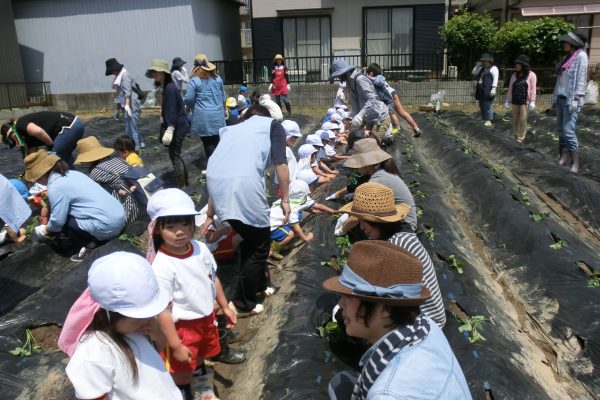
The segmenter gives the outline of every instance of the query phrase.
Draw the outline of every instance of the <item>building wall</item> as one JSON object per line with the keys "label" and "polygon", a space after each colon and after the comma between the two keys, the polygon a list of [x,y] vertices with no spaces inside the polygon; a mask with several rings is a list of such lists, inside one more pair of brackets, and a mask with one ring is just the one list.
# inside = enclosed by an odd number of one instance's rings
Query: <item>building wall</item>
{"label": "building wall", "polygon": [[52,82],[52,92],[58,94],[107,92],[111,90],[112,78],[104,76],[106,59],[115,57],[136,76],[141,87],[148,90],[153,83],[143,75],[152,58],[163,58],[170,62],[177,55],[188,61],[188,70],[195,54],[201,52],[216,60],[241,58],[239,26],[239,4],[230,0],[58,0],[51,1],[37,0],[16,0],[14,4],[15,22],[27,80],[47,80]]}
{"label": "building wall", "polygon": [[24,79],[21,59],[14,20],[13,15],[13,9],[11,0],[0,0],[0,35],[1,39],[0,48],[0,82],[23,82]]}

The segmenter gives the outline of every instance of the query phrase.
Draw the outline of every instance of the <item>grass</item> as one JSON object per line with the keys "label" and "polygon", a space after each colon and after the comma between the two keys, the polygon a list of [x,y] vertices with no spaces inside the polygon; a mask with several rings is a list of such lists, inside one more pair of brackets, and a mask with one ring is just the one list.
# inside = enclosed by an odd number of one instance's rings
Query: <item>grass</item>
{"label": "grass", "polygon": [[125,234],[123,234],[118,237],[119,240],[129,242],[132,246],[136,247],[140,247],[142,243],[142,241],[141,237],[132,236]]}
{"label": "grass", "polygon": [[590,275],[590,279],[588,281],[587,287],[590,288],[599,288],[600,286],[600,272],[594,272]]}
{"label": "grass", "polygon": [[469,341],[472,345],[480,341],[485,341],[486,339],[481,335],[480,331],[483,327],[483,323],[487,320],[482,316],[479,315],[475,316],[467,316],[469,317],[459,319],[460,323],[458,330],[462,333],[467,333]]}

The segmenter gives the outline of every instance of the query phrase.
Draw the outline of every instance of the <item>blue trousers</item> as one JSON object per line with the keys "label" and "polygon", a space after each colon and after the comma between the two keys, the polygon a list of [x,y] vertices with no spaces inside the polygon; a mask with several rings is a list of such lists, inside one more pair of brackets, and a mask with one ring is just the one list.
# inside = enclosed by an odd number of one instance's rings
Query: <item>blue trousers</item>
{"label": "blue trousers", "polygon": [[485,121],[492,121],[493,119],[493,113],[492,109],[493,99],[481,99],[480,98],[479,103],[482,119]]}
{"label": "blue trousers", "polygon": [[77,141],[83,137],[85,125],[78,117],[69,128],[64,128],[62,132],[54,138],[53,144],[51,150],[57,154],[61,158],[68,163],[69,167],[72,168],[74,160],[73,153],[76,147]]}
{"label": "blue trousers", "polygon": [[130,135],[133,139],[135,143],[136,150],[139,150],[144,144],[143,140],[141,136],[138,131],[138,127],[141,111],[142,110],[133,108],[131,118],[125,111],[124,115],[125,121],[126,134]]}
{"label": "blue trousers", "polygon": [[559,137],[559,145],[566,147],[569,150],[578,150],[578,141],[575,130],[577,120],[578,116],[581,111],[581,107],[578,107],[575,112],[570,112],[570,105],[568,100],[564,98],[558,98],[556,103],[557,115],[557,133]]}

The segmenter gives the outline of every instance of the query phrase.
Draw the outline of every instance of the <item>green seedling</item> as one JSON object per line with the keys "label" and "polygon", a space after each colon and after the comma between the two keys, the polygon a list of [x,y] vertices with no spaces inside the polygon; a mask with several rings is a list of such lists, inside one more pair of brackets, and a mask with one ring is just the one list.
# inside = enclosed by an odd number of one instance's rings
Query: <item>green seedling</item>
{"label": "green seedling", "polygon": [[532,212],[530,216],[533,221],[537,223],[538,222],[542,221],[544,219],[549,217],[549,213],[544,213]]}
{"label": "green seedling", "polygon": [[415,180],[411,181],[410,181],[408,185],[407,185],[409,189],[411,189],[419,187],[422,184],[419,181]]}
{"label": "green seedling", "polygon": [[432,227],[425,229],[425,234],[428,240],[432,242],[435,241],[435,232],[433,227]]}
{"label": "green seedling", "polygon": [[205,185],[206,183],[206,178],[204,176],[200,176],[197,181],[200,185]]}
{"label": "green seedling", "polygon": [[483,323],[487,320],[482,316],[470,316],[468,317],[459,319],[460,325],[458,329],[460,333],[468,332],[468,338],[470,343],[473,344],[479,341],[485,341],[486,339],[481,335],[480,331],[483,327]]}
{"label": "green seedling", "polygon": [[424,211],[421,209],[417,209],[416,214],[417,217],[422,217],[424,215]]}
{"label": "green seedling", "polygon": [[424,192],[420,191],[422,190],[417,190],[414,194],[414,196],[422,198],[426,198],[428,195]]}
{"label": "green seedling", "polygon": [[23,346],[17,347],[14,349],[7,352],[10,354],[19,357],[26,357],[30,356],[35,353],[39,353],[42,351],[42,347],[38,344],[30,329],[25,329],[25,342]]}
{"label": "green seedling", "polygon": [[270,179],[272,175],[271,174],[270,172],[265,172],[264,175],[266,179]]}
{"label": "green seedling", "polygon": [[473,155],[474,153],[474,151],[470,146],[466,145],[461,148],[461,150],[467,155]]}
{"label": "green seedling", "polygon": [[38,221],[36,217],[30,219],[25,228],[26,228],[26,236],[28,239],[32,238],[33,233],[35,229],[38,224]]}
{"label": "green seedling", "polygon": [[200,202],[201,201],[203,196],[200,194],[196,194],[189,197],[196,203],[196,204]]}
{"label": "green seedling", "polygon": [[521,196],[520,202],[527,205],[530,205],[530,199],[526,191],[521,188],[522,187],[517,187],[516,191],[517,190]]}
{"label": "green seedling", "polygon": [[492,170],[493,174],[498,175],[502,175],[505,171],[505,169],[501,167],[493,167]]}
{"label": "green seedling", "polygon": [[326,338],[330,342],[334,342],[338,340],[341,334],[341,329],[336,321],[329,321],[323,326],[319,326],[316,328],[318,335],[322,338]]}
{"label": "green seedling", "polygon": [[464,264],[453,255],[450,255],[447,260],[447,262],[450,267],[458,272],[458,274],[463,274]]}
{"label": "green seedling", "polygon": [[418,175],[420,174],[422,170],[422,166],[418,163],[413,163],[412,166],[412,170],[413,174]]}
{"label": "green seedling", "polygon": [[587,283],[588,288],[596,288],[600,287],[600,272],[595,272],[590,275],[590,279],[588,281],[588,285]]}
{"label": "green seedling", "polygon": [[553,244],[548,247],[552,248],[554,250],[560,250],[568,246],[567,245],[562,239],[560,239]]}
{"label": "green seedling", "polygon": [[154,146],[154,150],[155,152],[159,152],[160,150],[159,146]]}
{"label": "green seedling", "polygon": [[131,245],[135,247],[139,247],[140,246],[142,241],[140,237],[132,236],[125,234],[123,234],[119,236],[118,239],[122,241],[126,241],[130,243]]}

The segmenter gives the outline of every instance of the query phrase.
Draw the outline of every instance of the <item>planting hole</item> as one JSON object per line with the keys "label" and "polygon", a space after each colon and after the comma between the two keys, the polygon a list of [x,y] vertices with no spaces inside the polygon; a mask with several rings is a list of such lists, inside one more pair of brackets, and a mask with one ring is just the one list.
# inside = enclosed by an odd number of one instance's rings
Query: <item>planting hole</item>
{"label": "planting hole", "polygon": [[45,351],[55,351],[59,350],[58,344],[57,342],[61,332],[61,327],[56,324],[45,324],[30,328],[30,330],[37,342],[42,348]]}

